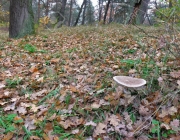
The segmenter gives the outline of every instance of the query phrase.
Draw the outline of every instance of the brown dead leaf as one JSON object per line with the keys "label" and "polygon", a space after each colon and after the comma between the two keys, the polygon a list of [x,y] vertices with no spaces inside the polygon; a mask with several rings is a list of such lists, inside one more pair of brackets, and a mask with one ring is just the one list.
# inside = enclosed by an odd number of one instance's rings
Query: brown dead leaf
{"label": "brown dead leaf", "polygon": [[175,115],[173,114],[177,113],[177,108],[173,106],[169,108],[168,111],[169,116],[170,115]]}
{"label": "brown dead leaf", "polygon": [[12,104],[5,107],[4,110],[5,111],[14,110],[15,108],[15,106],[16,102],[12,103]]}
{"label": "brown dead leaf", "polygon": [[47,136],[49,135],[46,135],[44,132],[43,135],[43,139],[45,140],[49,140],[51,139]]}
{"label": "brown dead leaf", "polygon": [[112,126],[113,125],[115,128],[120,122],[120,121],[119,117],[113,114],[108,118],[108,120]]}
{"label": "brown dead leaf", "polygon": [[180,70],[178,71],[176,71],[170,72],[170,76],[177,79],[178,78],[180,77]]}
{"label": "brown dead leaf", "polygon": [[151,111],[146,107],[142,105],[140,105],[139,110],[140,115],[145,116],[150,115]]}
{"label": "brown dead leaf", "polygon": [[88,126],[97,126],[97,124],[92,121],[86,123],[83,125]]}
{"label": "brown dead leaf", "polygon": [[32,130],[36,129],[35,122],[35,120],[31,117],[27,116],[29,117],[26,117],[25,122],[25,126],[28,130]]}
{"label": "brown dead leaf", "polygon": [[37,136],[30,136],[30,140],[41,140],[41,138]]}
{"label": "brown dead leaf", "polygon": [[53,60],[52,58],[50,62],[53,63],[51,64],[58,63],[60,60],[60,58],[53,58]]}
{"label": "brown dead leaf", "polygon": [[162,128],[166,128],[164,129],[169,130],[170,128],[170,126],[168,124],[164,123],[163,123],[159,126]]}
{"label": "brown dead leaf", "polygon": [[71,126],[73,123],[69,120],[64,120],[66,121],[60,121],[59,124],[65,129],[69,129],[67,128],[71,127]]}
{"label": "brown dead leaf", "polygon": [[21,107],[19,107],[15,110],[20,114],[25,115],[27,113],[26,108],[19,106]]}
{"label": "brown dead leaf", "polygon": [[29,70],[31,73],[38,72],[38,69],[36,65],[35,65],[31,66],[31,68]]}
{"label": "brown dead leaf", "polygon": [[98,109],[101,105],[95,102],[92,104],[91,103],[91,107],[94,109]]}
{"label": "brown dead leaf", "polygon": [[106,133],[106,129],[105,131],[106,127],[106,125],[102,123],[99,123],[96,127],[95,131],[94,129],[93,137],[97,137],[99,135]]}
{"label": "brown dead leaf", "polygon": [[11,138],[12,138],[14,133],[12,132],[8,132],[4,137],[2,140],[11,140]]}

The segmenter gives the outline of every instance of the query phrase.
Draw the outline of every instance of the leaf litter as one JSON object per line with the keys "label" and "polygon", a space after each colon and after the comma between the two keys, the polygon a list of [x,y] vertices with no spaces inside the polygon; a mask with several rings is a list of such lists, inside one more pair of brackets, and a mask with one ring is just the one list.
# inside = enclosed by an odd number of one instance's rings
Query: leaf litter
{"label": "leaf litter", "polygon": [[[29,36],[19,39],[9,39],[4,42],[4,49],[0,49],[0,100],[0,130],[2,139],[7,140],[12,138],[43,139],[106,139],[115,139],[119,138],[126,139],[140,139],[157,138],[157,134],[150,131],[154,125],[152,121],[154,119],[161,123],[159,129],[164,133],[168,133],[167,138],[172,138],[177,139],[180,132],[179,127],[180,109],[179,86],[180,68],[175,66],[178,62],[173,56],[164,49],[166,44],[157,38],[152,38],[147,36],[140,32],[136,28],[125,26],[114,26],[110,25],[105,27],[78,27],[69,29],[64,27],[55,32],[51,32],[45,31],[38,35],[34,36]],[[118,75],[129,76],[146,79],[147,84],[142,91],[130,90],[127,93],[113,81],[113,77]],[[150,35],[153,30],[153,35],[159,36],[164,33],[157,28],[156,30],[144,28]],[[32,46],[37,49],[29,51]],[[174,133],[168,134],[171,129]],[[176,35],[180,38],[180,33]],[[10,115],[12,119],[7,119]],[[17,116],[11,116],[12,113]],[[179,39],[176,43],[180,43]]]}

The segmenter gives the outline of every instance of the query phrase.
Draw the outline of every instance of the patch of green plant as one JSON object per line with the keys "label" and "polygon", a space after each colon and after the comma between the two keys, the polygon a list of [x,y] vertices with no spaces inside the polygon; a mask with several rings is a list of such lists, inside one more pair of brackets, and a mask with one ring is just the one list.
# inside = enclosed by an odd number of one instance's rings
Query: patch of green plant
{"label": "patch of green plant", "polygon": [[49,60],[45,61],[46,66],[47,65],[50,65],[51,64]]}
{"label": "patch of green plant", "polygon": [[138,50],[133,49],[129,49],[127,50],[126,50],[122,53],[127,54],[133,54]]}
{"label": "patch of green plant", "polygon": [[32,136],[31,130],[30,132],[24,125],[22,128],[25,133],[25,135],[23,139],[23,140],[27,140],[31,138],[29,137]]}
{"label": "patch of green plant", "polygon": [[16,124],[21,123],[24,121],[22,120],[15,121],[14,118],[18,115],[16,114],[12,114],[4,115],[3,112],[0,116],[0,127],[5,129],[5,132],[3,133],[14,132],[16,129],[13,124],[16,123]]}
{"label": "patch of green plant", "polygon": [[53,90],[39,101],[38,104],[41,104],[48,99],[52,98],[53,97],[59,93],[60,89],[59,88],[55,88],[57,89]]}
{"label": "patch of green plant", "polygon": [[71,98],[71,95],[68,93],[65,97],[65,104],[68,106],[70,102]]}
{"label": "patch of green plant", "polygon": [[70,48],[65,51],[68,53],[77,52],[77,48]]}
{"label": "patch of green plant", "polygon": [[153,127],[152,127],[150,131],[152,132],[150,133],[156,134],[158,136],[158,140],[162,140],[161,139],[160,131],[161,132],[160,128],[161,130],[160,126],[160,122],[156,120],[153,119],[152,122]]}
{"label": "patch of green plant", "polygon": [[177,133],[173,130],[165,130],[167,131],[162,132],[162,137],[168,138],[169,135]]}
{"label": "patch of green plant", "polygon": [[18,78],[14,79],[6,79],[6,86],[9,88],[14,88],[22,82],[22,80]]}
{"label": "patch of green plant", "polygon": [[126,67],[131,67],[137,65],[135,64],[140,64],[141,62],[141,60],[139,59],[134,60],[130,59],[124,59],[119,62],[124,63],[128,66]]}
{"label": "patch of green plant", "polygon": [[34,46],[30,44],[26,44],[24,47],[24,50],[28,51],[29,53],[33,53],[37,51],[37,48]]}

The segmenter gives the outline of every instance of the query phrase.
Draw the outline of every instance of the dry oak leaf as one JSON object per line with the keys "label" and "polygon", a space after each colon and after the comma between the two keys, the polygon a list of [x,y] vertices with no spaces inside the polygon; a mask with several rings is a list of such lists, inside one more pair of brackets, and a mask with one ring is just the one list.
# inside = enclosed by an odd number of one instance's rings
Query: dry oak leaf
{"label": "dry oak leaf", "polygon": [[37,136],[30,136],[30,140],[40,140],[42,139]]}
{"label": "dry oak leaf", "polygon": [[19,107],[16,109],[17,113],[18,111],[20,115],[21,114],[25,115],[27,112],[25,108],[23,107]]}
{"label": "dry oak leaf", "polygon": [[120,122],[120,121],[119,117],[113,114],[108,118],[108,120],[112,126],[113,125],[115,128]]}
{"label": "dry oak leaf", "polygon": [[60,121],[59,124],[65,129],[69,128],[69,126],[70,128],[73,123],[69,120],[64,120],[66,121]]}
{"label": "dry oak leaf", "polygon": [[107,133],[106,132],[105,128],[106,130],[106,125],[102,123],[99,123],[96,127],[95,131],[94,129],[93,137],[95,137],[101,134]]}
{"label": "dry oak leaf", "polygon": [[170,72],[170,76],[174,78],[179,78],[180,76],[180,70],[178,71]]}
{"label": "dry oak leaf", "polygon": [[160,116],[158,117],[163,118],[168,115],[168,110],[166,111],[167,110],[162,110],[161,114],[158,115]]}
{"label": "dry oak leaf", "polygon": [[162,128],[166,128],[164,129],[169,130],[170,128],[170,126],[168,124],[164,123],[163,123],[159,126]]}
{"label": "dry oak leaf", "polygon": [[91,108],[98,109],[101,105],[95,102],[92,104],[91,103]]}
{"label": "dry oak leaf", "polygon": [[180,127],[179,129],[180,123],[178,119],[174,119],[174,120],[170,122],[170,126],[172,127],[172,130],[177,131],[175,132],[180,131]]}
{"label": "dry oak leaf", "polygon": [[92,121],[85,123],[85,126],[97,126],[97,124]]}
{"label": "dry oak leaf", "polygon": [[25,126],[28,130],[32,130],[36,129],[36,126],[34,125],[35,121],[34,119],[28,116],[27,116],[25,120]]}
{"label": "dry oak leaf", "polygon": [[175,115],[173,114],[177,113],[177,108],[176,108],[173,106],[169,108],[168,111],[169,115]]}
{"label": "dry oak leaf", "polygon": [[8,132],[4,137],[2,140],[11,140],[13,136],[14,133],[10,132]]}
{"label": "dry oak leaf", "polygon": [[150,114],[151,112],[148,108],[142,105],[140,105],[139,110],[140,115],[146,116]]}
{"label": "dry oak leaf", "polygon": [[16,102],[12,103],[12,104],[5,107],[4,110],[5,111],[14,110],[15,108],[15,106]]}

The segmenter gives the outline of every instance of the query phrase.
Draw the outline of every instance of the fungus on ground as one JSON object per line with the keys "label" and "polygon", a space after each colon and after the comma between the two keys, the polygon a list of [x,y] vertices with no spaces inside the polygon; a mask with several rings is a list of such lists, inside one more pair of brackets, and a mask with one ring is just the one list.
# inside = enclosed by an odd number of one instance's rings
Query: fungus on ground
{"label": "fungus on ground", "polygon": [[124,93],[130,93],[125,89],[131,89],[138,90],[138,88],[139,88],[146,84],[146,80],[138,78],[131,77],[127,76],[114,76],[113,78],[120,86],[124,87]]}

